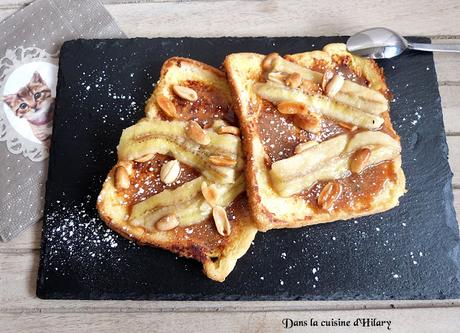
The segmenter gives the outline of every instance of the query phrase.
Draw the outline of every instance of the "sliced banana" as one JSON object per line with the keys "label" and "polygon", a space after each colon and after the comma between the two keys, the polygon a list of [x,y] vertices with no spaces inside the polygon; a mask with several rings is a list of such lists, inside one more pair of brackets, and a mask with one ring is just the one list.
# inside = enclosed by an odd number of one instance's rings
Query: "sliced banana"
{"label": "sliced banana", "polygon": [[[349,80],[345,80],[340,90],[333,98],[334,100],[352,107],[374,114],[379,114],[388,110],[388,102],[384,95],[378,91],[361,85]],[[287,74],[297,73],[301,75],[302,79],[312,81],[318,84],[321,84],[323,80],[323,74],[309,69],[287,60],[278,55],[272,61],[273,67],[272,71]]]}
{"label": "sliced banana", "polygon": [[361,132],[355,134],[350,140],[345,150],[347,152],[351,152],[356,150],[364,146],[386,146],[393,147],[396,151],[401,152],[401,147],[399,142],[389,135],[385,133],[378,131],[365,131]]}
{"label": "sliced banana", "polygon": [[350,160],[354,151],[363,148],[368,148],[371,152],[370,156],[362,166],[362,169],[386,160],[391,160],[398,156],[400,152],[400,147],[399,143],[387,134],[380,132],[364,131],[356,134],[353,138],[349,139],[347,135],[340,135],[316,145],[298,154],[286,159],[273,163],[270,172],[273,187],[280,196],[288,197],[307,189],[317,181],[341,178],[350,174]]}
{"label": "sliced banana", "polygon": [[[201,194],[201,188],[204,178],[201,176],[172,190],[165,190],[143,201],[133,205],[130,217],[130,224],[137,226],[142,226],[149,230],[153,230],[156,222],[163,217],[174,213],[180,222],[180,226],[186,226],[199,223],[210,217],[212,212],[212,208]],[[242,173],[237,179],[234,184],[215,185],[220,194],[215,203],[220,206],[225,207],[235,200],[238,195],[244,191],[245,187],[245,178]]]}
{"label": "sliced banana", "polygon": [[317,83],[321,83],[322,78],[322,74],[318,72],[313,71],[309,69],[294,63],[286,60],[279,55],[272,60],[272,65],[273,67],[271,71],[284,73],[289,74],[298,73],[303,80],[308,80],[313,81]]}
{"label": "sliced banana", "polygon": [[[218,183],[230,183],[234,182],[244,164],[242,157],[241,139],[233,135],[219,135],[213,130],[205,130],[210,139],[210,143],[206,146],[202,146],[186,136],[186,129],[187,123],[184,121],[172,121],[166,122],[154,119],[147,121],[141,122],[128,128],[123,131],[118,149],[118,156],[120,160],[133,160],[147,154],[158,153],[172,156],[179,161],[201,171],[207,178]],[[236,162],[230,166],[215,166],[208,163],[209,157],[216,155],[223,155],[228,156]]]}
{"label": "sliced banana", "polygon": [[298,90],[291,89],[279,84],[271,82],[266,83],[256,83],[254,87],[256,94],[262,98],[276,104],[287,101],[304,103],[310,110],[321,114],[337,121],[349,123],[363,128],[376,130],[381,127],[385,119],[377,115],[371,114],[335,101],[324,96],[314,95],[307,95]]}

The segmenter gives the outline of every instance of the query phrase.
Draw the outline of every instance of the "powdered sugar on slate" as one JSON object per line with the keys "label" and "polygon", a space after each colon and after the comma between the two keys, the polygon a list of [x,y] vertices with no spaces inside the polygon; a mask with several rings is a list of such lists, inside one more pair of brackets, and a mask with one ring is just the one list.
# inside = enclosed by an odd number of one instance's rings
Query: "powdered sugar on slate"
{"label": "powdered sugar on slate", "polygon": [[[53,203],[53,212],[47,216],[47,223],[53,226],[47,230],[47,241],[49,254],[48,261],[49,268],[59,272],[61,267],[67,266],[71,263],[77,262],[84,267],[90,269],[97,269],[98,264],[108,261],[115,265],[124,259],[123,256],[119,256],[118,253],[113,251],[119,246],[121,237],[105,225],[99,218],[94,217],[96,213],[87,211],[87,207],[94,202],[91,196],[87,196],[86,201],[75,205],[71,206],[59,200]],[[123,241],[125,246],[136,247],[135,243]],[[67,269],[61,271],[64,275]],[[89,257],[93,258],[88,261]]]}

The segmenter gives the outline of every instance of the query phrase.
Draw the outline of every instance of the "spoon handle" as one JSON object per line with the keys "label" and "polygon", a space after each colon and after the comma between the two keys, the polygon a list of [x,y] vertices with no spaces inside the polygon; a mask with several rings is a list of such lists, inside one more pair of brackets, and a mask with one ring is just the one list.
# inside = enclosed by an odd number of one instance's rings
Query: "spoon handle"
{"label": "spoon handle", "polygon": [[408,43],[408,48],[410,49],[424,51],[429,51],[448,52],[460,52],[460,44],[436,44],[414,43]]}

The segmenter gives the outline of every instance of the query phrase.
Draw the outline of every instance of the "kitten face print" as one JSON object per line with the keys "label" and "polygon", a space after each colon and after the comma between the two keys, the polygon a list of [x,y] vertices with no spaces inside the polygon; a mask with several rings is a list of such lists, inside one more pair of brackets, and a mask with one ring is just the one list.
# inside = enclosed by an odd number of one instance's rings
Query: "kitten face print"
{"label": "kitten face print", "polygon": [[47,114],[53,111],[50,108],[54,102],[54,99],[51,95],[51,91],[50,89],[37,71],[36,71],[27,85],[18,90],[17,94],[11,94],[3,97],[4,101],[19,118],[23,118],[23,117],[32,122],[46,122]]}
{"label": "kitten face print", "polygon": [[[52,123],[55,100],[53,96],[54,91],[46,81],[44,77],[50,76],[47,72],[42,75],[39,70],[27,71],[29,72],[23,72],[20,78],[21,80],[16,79],[16,87],[9,89],[10,93],[6,94],[1,98],[9,109],[10,118],[16,118],[8,120],[17,124],[16,129],[20,134],[27,138],[40,143],[48,147],[50,142],[52,131]],[[25,74],[29,79],[25,84]],[[17,84],[22,81],[22,84]]]}

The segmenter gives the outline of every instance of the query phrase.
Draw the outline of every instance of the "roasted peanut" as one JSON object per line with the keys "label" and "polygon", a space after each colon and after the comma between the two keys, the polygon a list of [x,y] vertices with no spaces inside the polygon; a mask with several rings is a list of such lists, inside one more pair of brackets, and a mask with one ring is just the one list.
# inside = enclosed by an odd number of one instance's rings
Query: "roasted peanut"
{"label": "roasted peanut", "polygon": [[358,150],[353,153],[350,159],[350,171],[354,173],[359,173],[365,168],[368,161],[371,155],[371,150],[367,148],[363,148]]}
{"label": "roasted peanut", "polygon": [[170,160],[162,165],[160,172],[160,179],[163,183],[167,184],[171,184],[172,183],[179,177],[180,173],[181,170],[179,161],[175,160]]}
{"label": "roasted peanut", "polygon": [[197,143],[201,145],[208,145],[211,141],[208,135],[198,123],[194,121],[189,121],[186,128],[186,133],[188,137]]}
{"label": "roasted peanut", "polygon": [[166,231],[171,230],[175,228],[179,225],[179,221],[176,215],[175,214],[171,214],[171,215],[164,216],[155,223],[155,228],[160,231]]}
{"label": "roasted peanut", "polygon": [[156,100],[158,104],[161,109],[165,114],[167,116],[170,118],[174,119],[178,118],[178,114],[177,113],[176,108],[172,101],[171,101],[166,97],[162,95],[157,95]]}
{"label": "roasted peanut", "polygon": [[129,188],[130,184],[130,180],[129,175],[125,167],[121,166],[118,166],[115,170],[115,186],[117,190],[125,189]]}
{"label": "roasted peanut", "polygon": [[270,54],[266,56],[262,62],[262,69],[265,71],[271,71],[273,67],[273,61],[280,55],[277,53],[270,53]]}
{"label": "roasted peanut", "polygon": [[345,80],[343,76],[339,75],[334,75],[331,80],[327,83],[325,90],[326,94],[330,97],[332,97],[336,95],[341,89],[343,86]]}
{"label": "roasted peanut", "polygon": [[216,189],[215,185],[208,185],[204,180],[201,185],[201,191],[203,196],[208,204],[212,207],[216,206],[218,195],[217,189]]}
{"label": "roasted peanut", "polygon": [[237,136],[241,135],[240,134],[240,130],[238,127],[232,126],[222,126],[218,128],[217,133],[220,134],[231,134]]}
{"label": "roasted peanut", "polygon": [[215,206],[212,212],[216,228],[219,234],[223,236],[227,236],[230,235],[231,231],[231,226],[228,219],[225,209],[219,206]]}
{"label": "roasted peanut", "polygon": [[330,181],[332,182],[327,183],[322,190],[319,195],[318,199],[318,203],[319,207],[326,210],[330,210],[333,206],[334,202],[337,200],[341,193],[342,189],[342,187],[340,183],[334,181]]}
{"label": "roasted peanut", "polygon": [[307,108],[304,103],[284,101],[278,104],[277,107],[278,111],[283,114],[303,114],[308,112]]}
{"label": "roasted peanut", "polygon": [[209,162],[214,165],[219,166],[228,167],[232,167],[236,165],[236,160],[229,156],[225,155],[211,155],[209,158]]}
{"label": "roasted peanut", "polygon": [[295,115],[293,119],[295,125],[300,128],[305,130],[311,133],[316,134],[320,133],[321,129],[321,119],[319,115],[315,113],[311,112],[309,112],[305,114]]}
{"label": "roasted peanut", "polygon": [[192,102],[197,100],[198,99],[198,95],[196,91],[188,87],[178,85],[174,85],[173,88],[174,93],[181,98]]}

